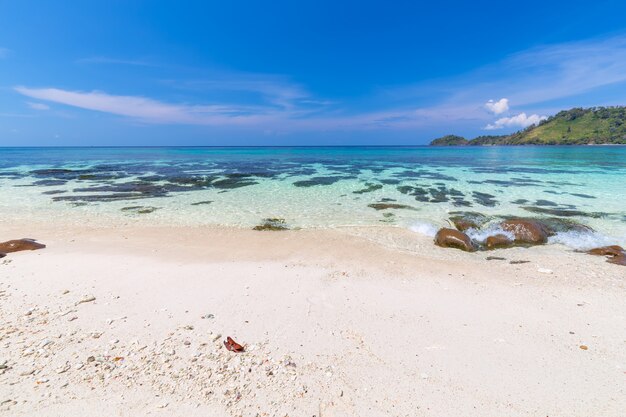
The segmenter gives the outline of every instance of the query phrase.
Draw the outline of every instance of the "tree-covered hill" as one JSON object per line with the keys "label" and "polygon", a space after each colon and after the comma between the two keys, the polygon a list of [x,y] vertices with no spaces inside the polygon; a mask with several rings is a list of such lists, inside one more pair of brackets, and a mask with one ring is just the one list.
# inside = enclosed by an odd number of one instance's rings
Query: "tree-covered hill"
{"label": "tree-covered hill", "polygon": [[440,138],[434,140],[429,144],[432,146],[462,146],[467,145],[469,141],[461,136],[451,135],[447,135]]}
{"label": "tree-covered hill", "polygon": [[[626,107],[614,107],[576,108],[560,112],[536,125],[532,126],[510,135],[498,136],[481,136],[469,141],[461,137],[450,135],[431,141],[431,146],[457,146],[472,145],[476,146],[495,145],[571,145],[594,144],[626,144]],[[451,140],[445,138],[456,138]]]}

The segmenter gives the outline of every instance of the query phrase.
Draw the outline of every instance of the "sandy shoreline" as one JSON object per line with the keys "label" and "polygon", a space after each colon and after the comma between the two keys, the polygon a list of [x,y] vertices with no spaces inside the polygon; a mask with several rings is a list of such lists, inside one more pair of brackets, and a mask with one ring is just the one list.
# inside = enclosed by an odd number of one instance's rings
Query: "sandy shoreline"
{"label": "sandy shoreline", "polygon": [[[432,240],[399,228],[357,228],[268,232],[212,228],[157,227],[45,227],[35,224],[2,224],[2,240],[31,237],[49,245],[43,251],[14,253],[0,261],[0,312],[2,320],[0,362],[7,361],[0,377],[1,413],[8,415],[129,415],[416,416],[621,416],[626,408],[626,313],[624,268],[556,245],[470,254],[432,246]],[[247,353],[229,353],[221,344],[226,335],[247,346]],[[96,300],[75,305],[87,294]],[[485,260],[486,256],[503,257],[507,260]],[[530,262],[511,265],[511,260]]]}

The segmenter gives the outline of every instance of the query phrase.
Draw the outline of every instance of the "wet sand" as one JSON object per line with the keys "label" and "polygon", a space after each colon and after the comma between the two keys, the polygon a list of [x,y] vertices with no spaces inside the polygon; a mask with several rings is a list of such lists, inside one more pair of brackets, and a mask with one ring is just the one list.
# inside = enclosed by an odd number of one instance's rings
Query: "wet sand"
{"label": "wet sand", "polygon": [[[146,415],[189,416],[443,416],[622,416],[626,405],[626,279],[625,268],[555,245],[474,253],[434,247],[433,240],[399,228],[377,227],[269,232],[219,228],[151,227],[91,227],[4,223],[1,240],[26,237],[36,238],[48,246],[40,251],[12,253],[0,261],[0,364],[0,414],[16,416],[137,416]],[[229,352],[222,343],[230,335],[247,349],[242,353]]]}

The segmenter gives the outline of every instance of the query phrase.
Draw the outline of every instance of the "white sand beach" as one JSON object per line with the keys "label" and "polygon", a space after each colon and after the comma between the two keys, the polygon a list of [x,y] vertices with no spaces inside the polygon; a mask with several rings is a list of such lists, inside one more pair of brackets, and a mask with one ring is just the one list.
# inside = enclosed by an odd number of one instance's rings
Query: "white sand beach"
{"label": "white sand beach", "polygon": [[[624,267],[555,245],[472,253],[434,247],[432,240],[406,230],[387,227],[261,232],[234,229],[167,227],[71,227],[7,223],[2,225],[3,240],[30,237],[48,245],[43,250],[12,253],[0,261],[0,398],[2,415],[23,416],[494,416],[623,416],[626,409],[626,275]],[[228,335],[245,347],[245,353],[229,352],[222,343]],[[506,259],[486,260],[489,255]]]}
{"label": "white sand beach", "polygon": [[500,2],[174,1],[13,1],[0,2],[0,417],[626,417],[626,1],[529,1],[513,9]]}

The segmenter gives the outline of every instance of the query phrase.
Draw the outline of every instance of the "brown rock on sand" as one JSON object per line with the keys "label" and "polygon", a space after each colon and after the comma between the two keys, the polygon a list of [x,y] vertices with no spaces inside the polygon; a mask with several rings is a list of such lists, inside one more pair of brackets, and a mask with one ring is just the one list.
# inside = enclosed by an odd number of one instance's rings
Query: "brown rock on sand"
{"label": "brown rock on sand", "polygon": [[549,235],[549,230],[542,224],[536,221],[525,219],[510,219],[502,222],[501,225],[502,229],[513,234],[515,238],[513,242],[518,243],[537,245],[546,243]]}
{"label": "brown rock on sand", "polygon": [[608,246],[591,249],[586,253],[593,255],[600,256],[604,256],[608,257],[607,262],[616,264],[626,266],[626,253],[622,247],[617,245],[611,245],[613,246]]}
{"label": "brown rock on sand", "polygon": [[470,238],[466,234],[454,229],[446,228],[441,228],[437,233],[435,237],[435,243],[437,246],[455,248],[470,252],[472,252],[476,250]]}
{"label": "brown rock on sand", "polygon": [[0,243],[0,252],[5,254],[15,252],[27,250],[33,250],[42,249],[46,247],[44,244],[39,243],[32,239],[20,239],[18,240],[12,240]]}
{"label": "brown rock on sand", "polygon": [[613,246],[608,246],[595,248],[588,251],[588,253],[592,255],[605,256],[613,256],[611,257],[618,256],[624,253],[624,249],[620,246],[616,245],[611,245]]}
{"label": "brown rock on sand", "polygon": [[514,243],[509,237],[503,234],[498,234],[488,237],[485,241],[485,247],[490,250],[493,249],[502,248],[510,246]]}

